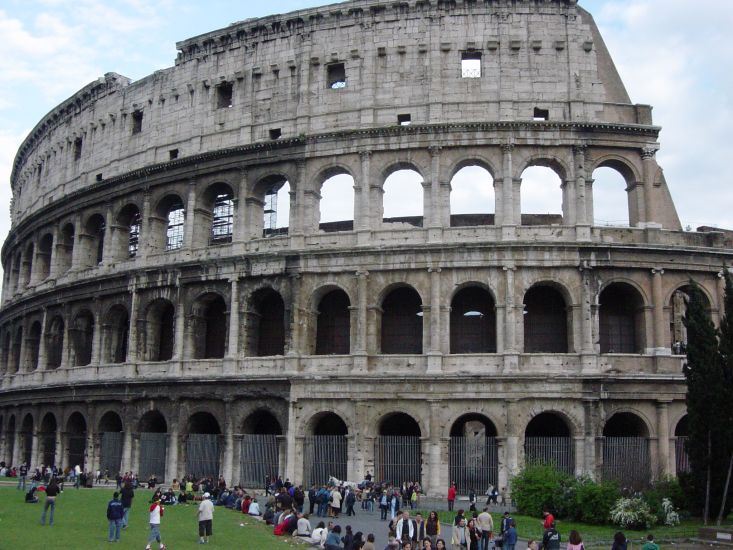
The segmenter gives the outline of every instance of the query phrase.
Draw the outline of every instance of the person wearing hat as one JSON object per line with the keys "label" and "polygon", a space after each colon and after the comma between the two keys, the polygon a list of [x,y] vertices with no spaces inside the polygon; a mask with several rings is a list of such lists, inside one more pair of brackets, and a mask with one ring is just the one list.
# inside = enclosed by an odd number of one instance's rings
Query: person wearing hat
{"label": "person wearing hat", "polygon": [[199,505],[198,510],[199,538],[199,544],[209,543],[209,538],[212,534],[212,530],[214,507],[213,503],[210,498],[210,493],[204,492],[203,499]]}

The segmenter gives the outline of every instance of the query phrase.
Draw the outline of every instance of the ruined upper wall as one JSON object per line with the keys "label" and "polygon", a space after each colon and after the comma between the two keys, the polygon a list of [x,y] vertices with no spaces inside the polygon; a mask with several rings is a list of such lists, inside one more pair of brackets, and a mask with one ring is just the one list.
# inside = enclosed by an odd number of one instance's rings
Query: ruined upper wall
{"label": "ruined upper wall", "polygon": [[[176,65],[133,83],[113,73],[81,90],[45,117],[20,147],[12,174],[14,223],[46,204],[73,191],[142,166],[209,151],[275,138],[397,124],[398,115],[409,115],[413,125],[479,121],[532,121],[537,108],[551,121],[651,125],[650,108],[632,105],[590,15],[570,0],[534,0],[395,1],[359,0],[240,22],[220,30],[179,42]],[[461,78],[461,59],[464,54],[481,56],[481,78]],[[346,87],[331,90],[327,81],[343,65]]]}

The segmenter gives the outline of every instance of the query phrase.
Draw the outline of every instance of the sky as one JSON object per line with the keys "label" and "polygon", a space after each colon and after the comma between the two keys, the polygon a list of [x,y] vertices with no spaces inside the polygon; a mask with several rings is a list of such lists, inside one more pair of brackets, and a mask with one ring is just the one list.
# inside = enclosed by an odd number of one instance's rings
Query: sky
{"label": "sky", "polygon": [[[663,169],[683,227],[714,226],[733,229],[733,153],[728,134],[733,125],[733,61],[728,34],[733,26],[733,0],[580,0],[579,4],[593,14],[633,102],[653,105],[654,124],[662,126],[657,160]],[[48,111],[90,82],[108,72],[116,72],[136,80],[162,68],[172,66],[176,56],[175,42],[246,19],[321,5],[327,2],[303,0],[272,0],[267,3],[188,0],[3,0],[0,4],[0,39],[5,46],[0,62],[0,239],[4,239],[9,229],[10,175],[14,156],[23,139]],[[619,176],[608,170],[596,172],[596,219],[603,223],[624,224],[625,193],[604,191],[624,186]],[[559,194],[549,185],[546,173],[525,174],[522,211],[543,213],[560,211]],[[479,191],[469,183],[490,177],[476,169],[463,172],[455,181],[456,213],[494,201],[490,185]]]}

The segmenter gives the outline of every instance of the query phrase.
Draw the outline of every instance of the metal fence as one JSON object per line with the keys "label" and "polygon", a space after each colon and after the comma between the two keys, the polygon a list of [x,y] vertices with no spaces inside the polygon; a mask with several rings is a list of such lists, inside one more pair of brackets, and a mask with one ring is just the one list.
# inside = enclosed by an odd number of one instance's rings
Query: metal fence
{"label": "metal fence", "polygon": [[252,434],[246,434],[242,436],[240,451],[240,485],[247,487],[263,487],[267,477],[277,476],[279,469],[279,445],[277,435],[271,434],[258,435]]}
{"label": "metal fence", "polygon": [[306,486],[314,485],[321,485],[327,483],[330,475],[342,480],[347,479],[347,471],[348,443],[345,436],[333,435],[324,435],[322,436],[308,436],[304,438],[304,481]]}
{"label": "metal fence", "polygon": [[455,482],[458,490],[465,494],[470,488],[482,493],[488,488],[489,484],[497,486],[498,480],[498,449],[495,437],[450,437],[449,463],[450,481]]}
{"label": "metal fence", "polygon": [[420,438],[416,436],[378,436],[375,441],[375,463],[376,477],[377,481],[391,482],[396,485],[406,481],[417,481],[422,483],[421,472],[422,459],[421,454]]}
{"label": "metal fence", "polygon": [[687,436],[677,436],[675,443],[676,469],[677,474],[690,472],[689,456],[686,450],[685,445],[687,440]]}
{"label": "metal fence", "polygon": [[47,466],[51,466],[55,465],[56,441],[55,433],[43,433],[41,436],[41,443],[43,447],[42,457],[43,465]]}
{"label": "metal fence", "polygon": [[102,432],[100,444],[100,460],[99,467],[102,472],[108,470],[111,475],[116,475],[120,470],[122,454],[123,440],[123,432]]}
{"label": "metal fence", "polygon": [[220,436],[216,434],[190,434],[187,439],[186,456],[187,473],[192,474],[197,478],[206,477],[218,478],[219,474],[220,460]]}
{"label": "metal fence", "polygon": [[139,463],[138,472],[140,480],[145,480],[154,474],[159,482],[165,481],[166,472],[166,465],[168,434],[164,433],[141,432],[139,442]]}
{"label": "metal fence", "polygon": [[649,446],[648,438],[643,437],[605,437],[603,444],[603,480],[616,480],[623,487],[639,490],[649,486],[651,472]]}
{"label": "metal fence", "polygon": [[67,448],[68,466],[73,468],[78,464],[83,471],[85,468],[86,434],[75,434],[68,436],[68,444]]}
{"label": "metal fence", "polygon": [[569,474],[574,474],[574,451],[571,437],[525,437],[525,442],[524,446],[526,463],[540,463],[553,465],[560,470]]}

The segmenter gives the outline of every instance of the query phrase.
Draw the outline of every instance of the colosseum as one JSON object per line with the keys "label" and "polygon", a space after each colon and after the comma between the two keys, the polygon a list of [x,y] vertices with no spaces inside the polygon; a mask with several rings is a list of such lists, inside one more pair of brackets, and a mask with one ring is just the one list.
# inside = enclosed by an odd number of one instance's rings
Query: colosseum
{"label": "colosseum", "polygon": [[[273,473],[308,484],[324,482],[328,475],[357,481],[371,471],[377,480],[419,480],[427,494],[442,495],[453,479],[461,491],[504,485],[527,461],[551,461],[568,472],[636,484],[686,469],[683,308],[691,278],[701,285],[715,323],[721,318],[722,269],[733,260],[731,233],[705,228],[683,231],[656,155],[659,133],[648,105],[632,103],[590,14],[572,0],[355,0],[242,22],[179,42],[175,64],[135,82],[112,72],[87,85],[40,120],[18,150],[12,170],[12,229],[2,249],[4,276],[0,323],[0,461],[150,473],[167,480],[188,472],[259,487]],[[594,219],[594,172],[602,167],[619,174],[628,223],[609,227]],[[536,167],[551,171],[561,212],[525,212],[526,172]],[[461,213],[455,207],[460,175],[468,169],[484,184],[491,206]],[[391,201],[419,207],[419,215],[390,216]]]}

